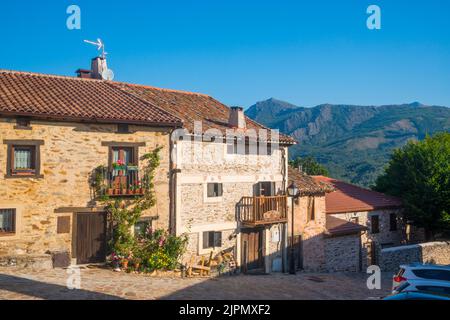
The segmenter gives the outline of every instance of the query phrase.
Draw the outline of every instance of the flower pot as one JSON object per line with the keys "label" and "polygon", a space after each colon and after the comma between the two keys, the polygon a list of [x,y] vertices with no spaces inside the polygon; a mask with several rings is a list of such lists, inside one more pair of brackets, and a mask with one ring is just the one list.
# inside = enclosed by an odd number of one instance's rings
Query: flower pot
{"label": "flower pot", "polygon": [[127,189],[121,189],[121,195],[126,195],[127,193]]}
{"label": "flower pot", "polygon": [[134,193],[134,191],[130,189],[128,190],[127,191],[128,196],[129,195],[133,195]]}
{"label": "flower pot", "polygon": [[129,261],[127,260],[122,260],[122,268],[124,269],[128,269],[128,265]]}
{"label": "flower pot", "polygon": [[113,193],[115,194],[113,195],[119,195],[120,193],[120,189],[114,189]]}
{"label": "flower pot", "polygon": [[107,195],[113,195],[114,191],[112,188],[108,188],[107,191]]}

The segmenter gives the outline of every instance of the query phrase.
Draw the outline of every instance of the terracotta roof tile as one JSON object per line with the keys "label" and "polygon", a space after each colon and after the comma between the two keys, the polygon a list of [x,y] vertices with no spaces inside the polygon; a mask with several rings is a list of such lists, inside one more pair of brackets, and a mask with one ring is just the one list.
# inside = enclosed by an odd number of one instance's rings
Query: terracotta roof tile
{"label": "terracotta roof tile", "polygon": [[0,113],[8,115],[27,115],[37,117],[55,118],[63,120],[78,120],[87,121],[137,123],[151,125],[177,126],[181,125],[181,120],[175,116],[130,94],[116,88],[106,81],[20,72],[0,70]]}
{"label": "terracotta roof tile", "polygon": [[294,181],[298,187],[301,195],[324,195],[325,193],[334,191],[334,189],[328,184],[316,181],[313,177],[305,174],[294,168],[289,166],[288,174],[288,178],[289,182]]}
{"label": "terracotta roof tile", "polygon": [[322,176],[314,176],[315,181],[326,183],[334,187],[336,191],[326,194],[326,210],[327,214],[351,212],[370,211],[382,209],[395,208],[403,207],[401,199],[374,191],[362,188],[358,186],[334,179]]}
{"label": "terracotta roof tile", "polygon": [[[114,85],[148,102],[161,108],[183,120],[183,127],[192,133],[194,129],[194,121],[201,121],[203,131],[210,129],[220,129],[225,135],[225,130],[230,128],[228,124],[229,112],[229,108],[225,105],[211,97],[203,94],[158,88],[148,86],[115,82]],[[247,129],[254,129],[257,133],[259,129],[269,129],[262,125],[246,117]],[[288,136],[280,134],[280,142],[292,144],[296,142],[294,139]]]}
{"label": "terracotta roof tile", "polygon": [[332,236],[345,235],[357,233],[368,229],[365,226],[348,221],[334,217],[335,216],[327,216],[326,219],[326,224],[327,234]]}

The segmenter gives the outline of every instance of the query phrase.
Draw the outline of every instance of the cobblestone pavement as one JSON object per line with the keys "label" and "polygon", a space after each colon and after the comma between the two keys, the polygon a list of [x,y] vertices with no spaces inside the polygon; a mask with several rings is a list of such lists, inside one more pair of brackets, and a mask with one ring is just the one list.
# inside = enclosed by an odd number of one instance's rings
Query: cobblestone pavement
{"label": "cobblestone pavement", "polygon": [[313,274],[309,273],[300,273],[295,276],[282,274],[264,275],[246,275],[224,276],[217,278],[203,278],[153,277],[148,275],[117,273],[107,269],[97,268],[84,268],[80,269],[81,279],[81,290],[71,290],[67,288],[67,280],[70,275],[63,269],[33,271],[28,269],[19,269],[11,267],[0,267],[0,299],[55,299],[59,300],[76,299],[197,299],[265,299],[298,300],[335,299],[344,300],[351,299],[355,300],[374,299],[385,296],[389,293],[391,282],[389,274],[382,274],[382,290],[368,290],[366,286],[367,275],[362,273]]}

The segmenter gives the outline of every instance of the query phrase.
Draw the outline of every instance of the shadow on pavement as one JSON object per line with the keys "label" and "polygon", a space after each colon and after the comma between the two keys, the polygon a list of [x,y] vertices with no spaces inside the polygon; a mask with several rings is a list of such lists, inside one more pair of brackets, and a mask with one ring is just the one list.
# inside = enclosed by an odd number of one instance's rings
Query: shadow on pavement
{"label": "shadow on pavement", "polygon": [[49,300],[122,300],[122,298],[115,296],[81,289],[79,290],[71,290],[64,286],[42,282],[25,278],[2,274],[0,274],[0,290],[3,290],[15,293],[19,295],[26,295],[31,299],[35,298]]}

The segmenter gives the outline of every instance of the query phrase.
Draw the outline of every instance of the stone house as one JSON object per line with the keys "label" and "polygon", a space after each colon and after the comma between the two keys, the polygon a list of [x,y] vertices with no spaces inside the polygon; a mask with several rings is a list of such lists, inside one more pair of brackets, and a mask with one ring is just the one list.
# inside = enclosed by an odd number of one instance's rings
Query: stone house
{"label": "stone house", "polygon": [[183,129],[175,135],[172,142],[173,160],[171,171],[171,179],[174,201],[172,205],[172,231],[178,235],[187,233],[189,238],[188,251],[183,259],[188,260],[193,256],[216,254],[222,252],[232,252],[237,264],[245,272],[263,272],[284,271],[286,264],[286,229],[287,217],[286,194],[288,147],[295,143],[292,138],[273,132],[244,116],[243,109],[238,107],[229,108],[223,104],[207,95],[166,90],[146,86],[117,84],[131,94],[160,107],[183,120]]}
{"label": "stone house", "polygon": [[[233,252],[237,263],[246,272],[263,272],[282,271],[286,264],[286,247],[287,199],[286,194],[288,147],[296,142],[292,139],[271,131],[244,116],[242,108],[230,108],[207,95],[131,84],[97,80],[95,68],[104,64],[96,58],[91,71],[79,70],[77,78],[7,71],[0,71],[0,178],[4,180],[0,187],[0,260],[47,259],[49,253],[67,252],[75,265],[104,261],[109,227],[104,208],[99,205],[92,182],[97,168],[103,167],[111,196],[129,194],[140,177],[142,166],[139,156],[162,146],[161,163],[155,176],[156,206],[144,213],[143,218],[135,227],[136,231],[150,224],[153,228],[165,228],[178,235],[188,233],[189,242],[186,260],[191,255],[207,255],[227,251]],[[117,170],[112,166],[120,161],[126,164],[126,170]]]}
{"label": "stone house", "polygon": [[312,177],[290,167],[289,172],[289,180],[295,181],[300,191],[300,196],[295,200],[294,209],[294,240],[297,268],[315,272],[358,271],[364,270],[368,265],[377,264],[378,251],[382,248],[396,246],[416,241],[417,232],[405,223],[402,214],[402,203],[400,199],[366,189],[337,180],[321,176]]}
{"label": "stone house", "polygon": [[[155,181],[158,204],[143,215],[161,228],[169,227],[170,195],[170,133],[182,124],[180,119],[153,105],[117,89],[106,81],[8,71],[0,71],[0,180],[0,256],[4,261],[12,257],[17,260],[39,259],[49,252],[69,252],[73,263],[83,264],[105,260],[107,222],[104,210],[96,201],[92,184],[92,173],[100,166],[104,166],[110,185],[120,180],[119,194],[129,192],[132,184],[139,180],[141,163],[139,156],[154,150],[158,146],[162,147],[161,164],[156,174]],[[119,177],[120,173],[114,172],[112,164],[119,160],[135,167],[135,171],[127,173],[127,177]]]}

